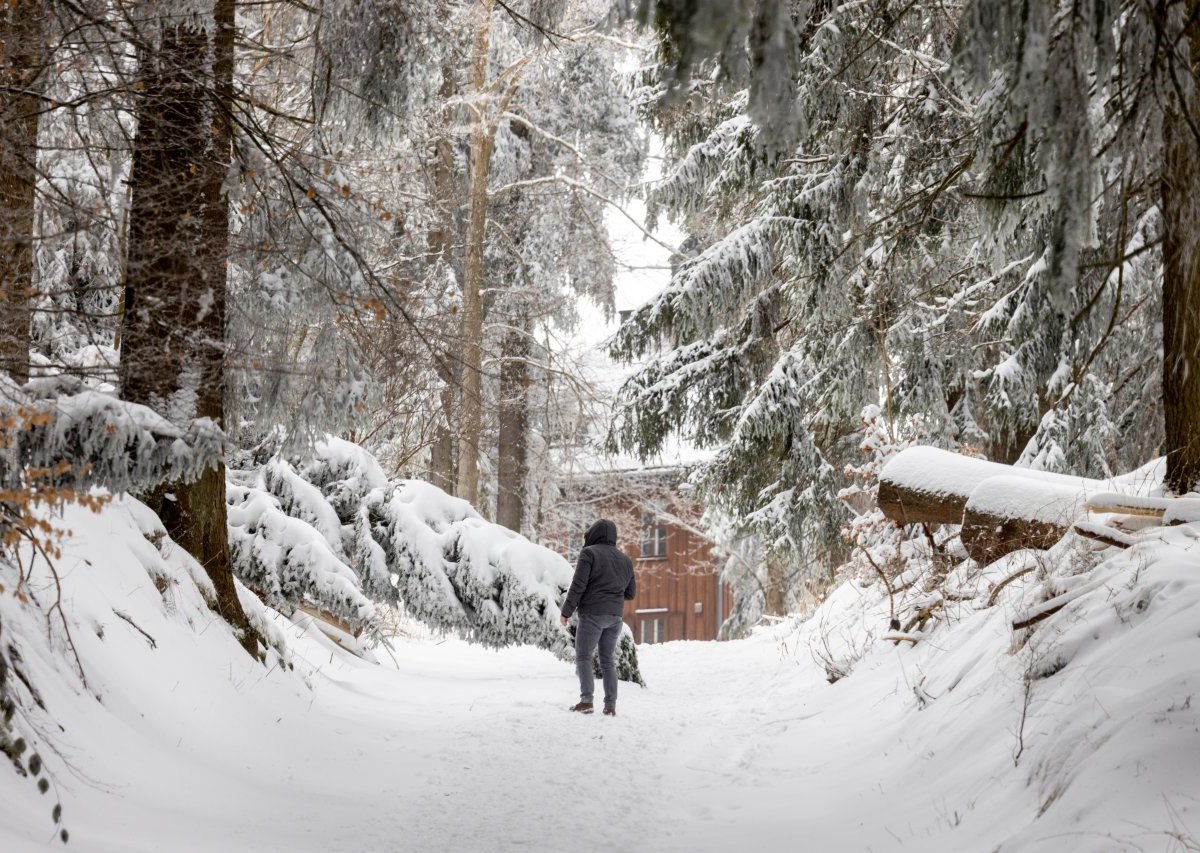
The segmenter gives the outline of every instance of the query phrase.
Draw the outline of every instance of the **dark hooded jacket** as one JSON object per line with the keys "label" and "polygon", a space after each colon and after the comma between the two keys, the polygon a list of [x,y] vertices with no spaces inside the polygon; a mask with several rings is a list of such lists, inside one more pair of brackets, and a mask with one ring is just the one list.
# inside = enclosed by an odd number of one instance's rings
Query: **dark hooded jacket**
{"label": "dark hooded jacket", "polygon": [[624,601],[633,599],[637,590],[632,561],[616,547],[617,531],[614,522],[601,518],[586,531],[584,546],[580,553],[572,582],[561,613],[565,618],[577,611],[582,615],[622,615]]}

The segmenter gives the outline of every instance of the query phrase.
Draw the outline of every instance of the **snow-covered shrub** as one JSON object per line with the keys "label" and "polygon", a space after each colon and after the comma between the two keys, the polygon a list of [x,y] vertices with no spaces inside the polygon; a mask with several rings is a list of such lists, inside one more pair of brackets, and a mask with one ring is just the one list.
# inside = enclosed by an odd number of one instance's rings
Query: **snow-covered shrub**
{"label": "snow-covered shrub", "polygon": [[[407,614],[438,630],[452,631],[490,647],[532,643],[566,657],[569,653],[569,639],[558,623],[561,602],[572,577],[572,566],[560,555],[482,517],[469,504],[419,480],[389,482],[376,460],[362,447],[330,436],[317,444],[310,459],[294,464],[277,455],[254,471],[231,472],[228,493],[231,549],[237,575],[276,606],[306,604],[330,613],[355,628],[372,628],[377,604],[401,606]],[[640,682],[632,640],[622,645],[622,676]]]}
{"label": "snow-covered shrub", "polygon": [[231,557],[239,577],[262,594],[274,606],[305,603],[313,604],[341,619],[354,628],[362,628],[374,615],[374,607],[361,591],[357,577],[326,538],[310,524],[285,512],[278,499],[263,488],[260,480],[258,487],[230,484],[228,488]]}
{"label": "snow-covered shrub", "polygon": [[[13,674],[24,681],[34,703],[40,705],[42,701],[35,688],[28,680],[28,676],[16,672],[15,668],[20,658],[17,648],[5,635],[4,620],[0,615],[0,754],[8,758],[17,774],[22,777],[31,778],[43,795],[51,788],[42,759],[20,732],[14,719],[17,715],[20,700],[13,685]],[[57,801],[51,810],[51,817],[58,830],[60,840],[65,843],[69,837],[67,830],[61,826],[62,806]]]}
{"label": "snow-covered shrub", "polygon": [[862,410],[862,436],[859,448],[865,459],[859,464],[845,465],[845,474],[850,484],[839,491],[838,498],[851,509],[852,515],[842,526],[842,536],[852,549],[843,572],[866,582],[874,582],[882,571],[890,580],[905,570],[905,560],[912,555],[912,548],[904,548],[906,541],[917,534],[906,533],[883,515],[877,505],[878,477],[885,464],[902,450],[927,440],[929,431],[922,417],[914,415],[904,416],[892,422],[878,405],[869,405]]}
{"label": "snow-covered shrub", "polygon": [[166,480],[190,482],[224,454],[225,442],[222,431],[209,419],[194,420],[182,426],[169,421],[148,408],[116,399],[112,394],[86,388],[80,379],[66,376],[38,378],[18,387],[5,375],[0,375],[0,544],[8,557],[20,542],[29,543],[51,557],[57,553],[60,532],[45,511],[74,503],[95,510],[108,501],[110,493],[148,488]]}

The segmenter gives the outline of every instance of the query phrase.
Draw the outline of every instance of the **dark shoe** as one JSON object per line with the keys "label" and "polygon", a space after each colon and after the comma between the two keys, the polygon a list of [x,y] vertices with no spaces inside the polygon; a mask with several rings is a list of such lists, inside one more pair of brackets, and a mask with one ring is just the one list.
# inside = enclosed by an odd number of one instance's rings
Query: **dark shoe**
{"label": "dark shoe", "polygon": [[580,702],[568,709],[571,711],[586,714],[592,714],[594,711],[593,703],[589,702]]}
{"label": "dark shoe", "polygon": [[602,713],[606,716],[616,716],[615,707],[605,707]]}

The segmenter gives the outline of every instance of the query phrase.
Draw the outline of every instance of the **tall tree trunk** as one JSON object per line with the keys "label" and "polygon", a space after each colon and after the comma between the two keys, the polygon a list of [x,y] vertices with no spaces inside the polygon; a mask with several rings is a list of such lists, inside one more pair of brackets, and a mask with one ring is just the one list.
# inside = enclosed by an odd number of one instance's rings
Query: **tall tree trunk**
{"label": "tall tree trunk", "polygon": [[[1164,408],[1166,469],[1165,485],[1177,494],[1194,490],[1200,480],[1200,105],[1195,76],[1200,70],[1200,0],[1190,0],[1185,4],[1166,5],[1187,22],[1169,70],[1173,78],[1165,87],[1168,94],[1164,108],[1164,159],[1162,175],[1163,249],[1163,404]],[[1172,35],[1180,31],[1179,23],[1169,21],[1166,31]]]}
{"label": "tall tree trunk", "polygon": [[[231,161],[231,130],[227,113],[233,98],[234,0],[215,0],[215,27],[191,19],[161,20],[161,34],[157,50],[143,49],[137,104],[138,129],[134,145],[130,230],[121,359],[122,388],[125,399],[151,406],[169,418],[208,417],[223,427],[225,309],[228,243],[228,207],[224,189]],[[224,465],[208,468],[197,482],[173,485],[163,492],[159,513],[170,534],[202,564],[215,587],[217,612],[236,629],[247,652],[259,656],[258,635],[250,625],[238,597],[229,554]]]}
{"label": "tall tree trunk", "polygon": [[528,411],[529,365],[530,346],[528,333],[521,319],[514,319],[513,326],[505,336],[500,374],[497,505],[497,523],[519,533],[524,525],[526,488],[528,472],[527,440],[529,415]]}
{"label": "tall tree trunk", "polygon": [[0,124],[4,137],[0,144],[0,370],[6,370],[18,384],[28,379],[33,260],[33,241],[38,117],[42,106],[40,91],[47,58],[45,9],[39,0],[9,0],[0,11]]}
{"label": "tall tree trunk", "polygon": [[494,0],[480,0],[476,7],[479,14],[472,52],[469,94],[475,99],[471,107],[474,113],[469,149],[468,220],[464,255],[462,330],[462,359],[459,454],[456,495],[476,506],[479,499],[479,456],[482,434],[482,375],[484,255],[489,201],[488,182],[495,130],[489,115],[486,91],[490,35],[490,18]]}
{"label": "tall tree trunk", "polygon": [[[457,234],[456,213],[459,197],[455,181],[452,139],[444,135],[437,139],[433,152],[434,187],[438,206],[436,227],[430,231],[430,254],[450,271],[455,268],[454,250]],[[431,450],[429,478],[431,482],[450,493],[455,493],[456,467],[454,434],[456,393],[458,382],[448,354],[438,355],[437,374],[441,385],[438,418]],[[438,96],[447,104],[455,94],[453,69],[447,65],[442,68],[443,81]]]}

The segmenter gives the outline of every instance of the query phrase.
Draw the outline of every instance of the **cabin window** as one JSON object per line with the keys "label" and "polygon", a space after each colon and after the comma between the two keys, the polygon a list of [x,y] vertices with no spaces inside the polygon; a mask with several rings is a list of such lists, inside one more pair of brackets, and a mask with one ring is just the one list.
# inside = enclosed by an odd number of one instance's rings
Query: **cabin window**
{"label": "cabin window", "polygon": [[665,512],[665,506],[657,502],[647,506],[642,512],[642,535],[640,557],[645,558],[651,558],[659,559],[667,557],[667,526],[663,516]]}
{"label": "cabin window", "polygon": [[651,643],[661,643],[665,641],[665,637],[666,619],[664,618],[640,619],[640,643],[644,644]]}

